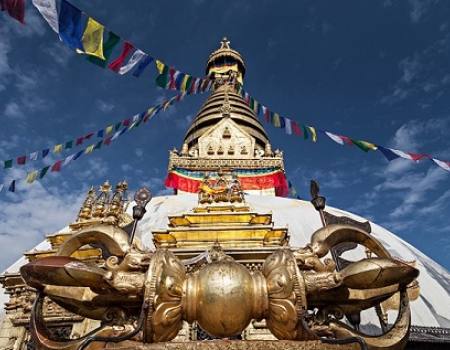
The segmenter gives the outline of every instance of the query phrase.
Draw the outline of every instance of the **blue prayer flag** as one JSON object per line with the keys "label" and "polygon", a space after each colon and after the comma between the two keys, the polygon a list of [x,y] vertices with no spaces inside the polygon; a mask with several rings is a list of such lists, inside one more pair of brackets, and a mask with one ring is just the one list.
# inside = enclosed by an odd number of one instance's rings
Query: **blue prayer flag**
{"label": "blue prayer flag", "polygon": [[378,150],[386,157],[388,161],[391,161],[399,157],[400,156],[393,152],[389,149],[378,145]]}
{"label": "blue prayer flag", "polygon": [[42,151],[42,158],[44,158],[49,154],[50,150],[49,149],[45,149],[43,150]]}
{"label": "blue prayer flag", "polygon": [[59,14],[59,33],[60,39],[72,49],[77,49],[83,51],[82,39],[84,28],[82,21],[82,14],[80,10],[65,0],[62,0],[60,9]]}
{"label": "blue prayer flag", "polygon": [[133,76],[138,77],[140,76],[145,69],[154,59],[154,58],[148,55],[142,59],[133,73]]}
{"label": "blue prayer flag", "polygon": [[97,132],[97,137],[102,138],[104,137],[104,129],[102,129]]}

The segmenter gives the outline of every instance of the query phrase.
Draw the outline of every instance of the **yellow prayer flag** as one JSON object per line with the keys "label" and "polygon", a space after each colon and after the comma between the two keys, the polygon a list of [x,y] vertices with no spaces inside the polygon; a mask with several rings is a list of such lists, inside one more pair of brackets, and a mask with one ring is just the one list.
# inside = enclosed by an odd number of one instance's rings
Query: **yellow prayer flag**
{"label": "yellow prayer flag", "polygon": [[115,126],[112,125],[108,126],[105,130],[105,134],[107,135],[111,133],[112,133],[114,127]]}
{"label": "yellow prayer flag", "polygon": [[27,174],[26,181],[29,184],[33,183],[36,179],[38,175],[39,172],[36,170],[33,171]]}
{"label": "yellow prayer flag", "polygon": [[186,86],[187,82],[190,77],[190,75],[186,74],[185,75],[182,82],[181,86],[181,90],[182,92],[186,91]]}
{"label": "yellow prayer flag", "polygon": [[85,154],[88,154],[93,152],[95,145],[96,144],[93,144],[89,146],[85,149]]}
{"label": "yellow prayer flag", "polygon": [[55,145],[53,151],[53,153],[58,154],[56,153],[60,153],[63,149],[63,144],[57,144],[59,145]]}
{"label": "yellow prayer flag", "polygon": [[317,134],[315,128],[310,126],[307,126],[307,127],[309,130],[311,134],[312,140],[314,142],[318,141],[317,140]]}
{"label": "yellow prayer flag", "polygon": [[158,60],[155,60],[157,71],[158,69],[159,74],[162,74],[165,66],[165,64],[157,59]]}
{"label": "yellow prayer flag", "polygon": [[85,53],[89,55],[97,57],[105,61],[105,58],[103,52],[103,40],[104,26],[92,18],[89,16],[85,30],[82,37],[82,42]]}
{"label": "yellow prayer flag", "polygon": [[275,113],[274,112],[272,119],[273,126],[279,128],[281,127],[280,117],[279,114]]}

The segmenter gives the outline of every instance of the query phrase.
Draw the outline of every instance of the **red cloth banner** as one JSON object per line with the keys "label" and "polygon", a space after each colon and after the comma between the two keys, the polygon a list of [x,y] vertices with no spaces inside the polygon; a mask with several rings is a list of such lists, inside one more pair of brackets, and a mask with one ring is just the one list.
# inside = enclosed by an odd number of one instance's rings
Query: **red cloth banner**
{"label": "red cloth banner", "polygon": [[[289,193],[288,183],[286,179],[285,174],[281,171],[269,175],[238,177],[242,190],[260,190],[274,188],[277,196],[283,197],[287,197]],[[165,187],[172,188],[186,192],[197,193],[200,185],[201,181],[193,178],[185,177],[175,172],[169,172],[169,173],[165,181]]]}

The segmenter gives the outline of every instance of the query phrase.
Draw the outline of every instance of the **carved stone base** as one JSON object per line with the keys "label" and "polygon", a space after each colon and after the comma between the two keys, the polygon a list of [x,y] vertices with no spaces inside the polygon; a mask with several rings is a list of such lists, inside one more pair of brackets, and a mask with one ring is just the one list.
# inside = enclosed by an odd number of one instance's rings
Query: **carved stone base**
{"label": "carved stone base", "polygon": [[218,350],[359,350],[360,346],[356,343],[341,345],[326,344],[319,341],[284,341],[280,340],[272,341],[243,341],[221,340],[214,340],[210,341],[173,342],[166,342],[146,344],[130,341],[126,341],[119,343],[107,343],[103,348],[99,347],[98,349],[111,350],[211,350],[209,349]]}

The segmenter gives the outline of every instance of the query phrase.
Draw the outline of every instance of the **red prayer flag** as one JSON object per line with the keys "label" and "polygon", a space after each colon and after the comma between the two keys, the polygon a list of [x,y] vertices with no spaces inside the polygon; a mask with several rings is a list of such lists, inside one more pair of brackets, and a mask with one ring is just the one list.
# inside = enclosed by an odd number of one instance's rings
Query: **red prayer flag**
{"label": "red prayer flag", "polygon": [[17,164],[22,165],[24,165],[26,161],[27,156],[26,158],[26,156],[21,156],[17,158]]}
{"label": "red prayer flag", "polygon": [[177,71],[172,67],[170,67],[169,72],[169,79],[168,88],[171,89],[176,89],[175,79],[175,75]]}
{"label": "red prayer flag", "polygon": [[23,24],[25,23],[25,0],[0,0],[0,9],[3,11],[7,11],[9,15],[17,20]]}
{"label": "red prayer flag", "polygon": [[353,144],[351,140],[352,139],[346,136],[338,135],[343,141],[345,143],[349,145],[352,145]]}
{"label": "red prayer flag", "polygon": [[76,145],[81,145],[83,143],[84,139],[84,137],[80,137],[76,139]]}
{"label": "red prayer flag", "polygon": [[105,139],[104,142],[105,145],[110,145],[112,140],[111,141],[112,137],[109,137]]}
{"label": "red prayer flag", "polygon": [[83,139],[90,139],[94,134],[95,133],[91,132],[89,133],[83,137],[85,138]]}
{"label": "red prayer flag", "polygon": [[425,158],[429,158],[429,156],[424,154],[409,153],[408,151],[408,155],[410,155],[413,161],[418,161]]}
{"label": "red prayer flag", "polygon": [[127,57],[134,48],[133,44],[127,41],[125,41],[123,47],[122,52],[119,57],[109,64],[108,67],[112,70],[116,72],[118,72],[123,64]]}
{"label": "red prayer flag", "polygon": [[130,119],[126,119],[122,121],[122,125],[125,127],[129,126],[131,121]]}
{"label": "red prayer flag", "polygon": [[51,168],[51,171],[54,172],[59,172],[61,169],[62,164],[62,160],[58,160],[60,161],[55,162]]}
{"label": "red prayer flag", "polygon": [[298,122],[292,121],[291,124],[292,129],[295,135],[300,136],[302,135],[302,131],[297,123]]}

